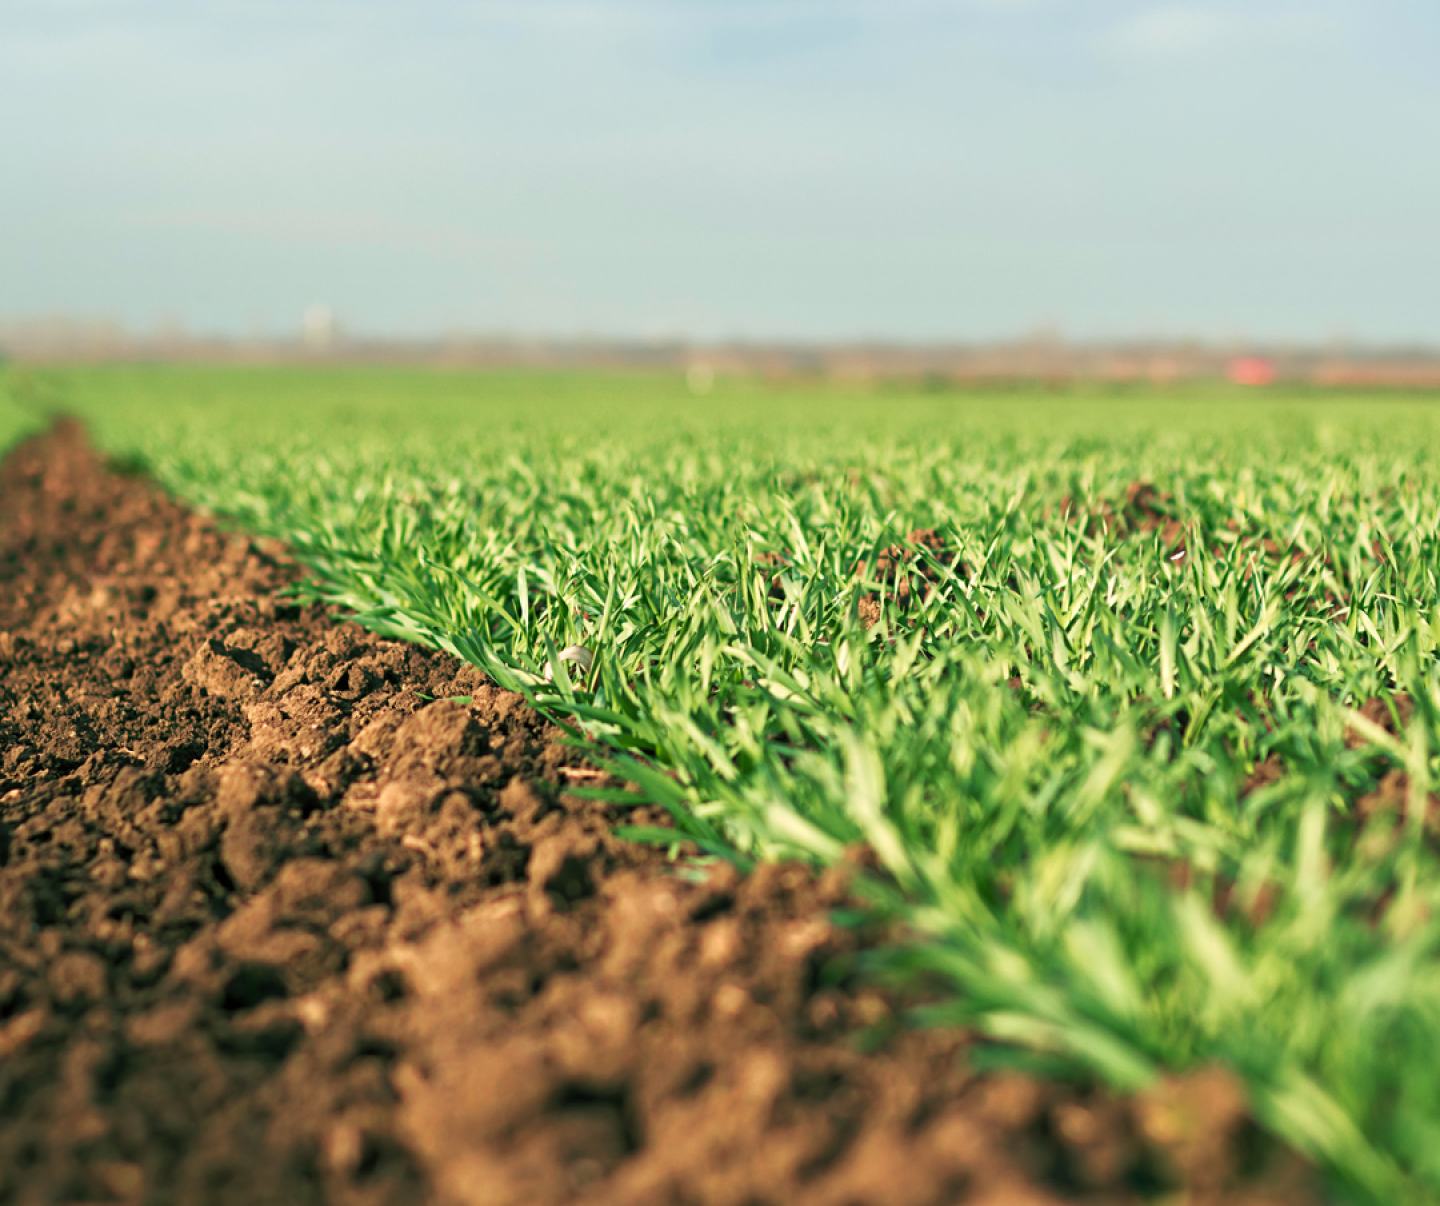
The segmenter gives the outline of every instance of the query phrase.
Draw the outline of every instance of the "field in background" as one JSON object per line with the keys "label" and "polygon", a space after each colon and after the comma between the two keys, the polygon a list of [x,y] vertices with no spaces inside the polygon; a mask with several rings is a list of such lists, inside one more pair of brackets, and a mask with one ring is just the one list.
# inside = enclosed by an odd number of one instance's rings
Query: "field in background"
{"label": "field in background", "polygon": [[0,451],[4,450],[23,435],[29,432],[40,420],[33,409],[25,408],[18,404],[12,396],[11,383],[4,375],[4,370],[0,367]]}
{"label": "field in background", "polygon": [[[0,442],[56,407],[81,414],[109,452],[150,470],[179,495],[288,542],[314,572],[308,588],[384,632],[433,644],[474,662],[561,718],[703,849],[738,861],[795,856],[827,864],[864,841],[880,862],[869,896],[918,936],[876,970],[947,986],[930,1020],[970,1024],[996,1037],[995,1059],[1139,1088],[1167,1070],[1220,1061],[1243,1077],[1267,1126],[1328,1165],[1345,1186],[1378,1201],[1440,1193],[1440,1016],[1437,740],[1440,736],[1440,403],[1424,397],[1232,392],[1212,387],[1056,394],[761,385],[722,377],[699,399],[677,375],[98,367],[10,371]],[[576,645],[594,655],[590,670],[557,652]]]}

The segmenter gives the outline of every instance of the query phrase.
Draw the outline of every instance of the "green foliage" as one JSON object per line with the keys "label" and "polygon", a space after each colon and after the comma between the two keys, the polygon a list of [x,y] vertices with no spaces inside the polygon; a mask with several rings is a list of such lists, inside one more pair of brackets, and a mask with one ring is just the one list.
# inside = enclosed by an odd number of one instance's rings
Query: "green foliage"
{"label": "green foliage", "polygon": [[[997,1050],[1140,1087],[1162,1071],[1221,1060],[1245,1078],[1264,1123],[1330,1167],[1344,1193],[1386,1202],[1440,1194],[1440,865],[1427,818],[1440,718],[1440,406],[1424,399],[1235,394],[1218,388],[1100,393],[866,391],[724,380],[703,399],[668,377],[348,371],[136,369],[51,372],[45,382],[90,420],[109,449],[142,458],[179,494],[291,544],[313,571],[306,590],[395,635],[426,642],[474,662],[566,722],[706,850],[742,861],[789,856],[830,863],[850,843],[869,842],[885,869],[866,887],[873,907],[908,921],[916,941],[880,955],[878,971],[950,984],[931,1017],[989,1032]],[[1363,826],[1355,803],[1390,770],[1405,773],[1405,807]],[[1415,701],[1406,723],[1378,725],[1354,712],[1367,699]],[[881,552],[918,528],[939,534],[888,571]],[[576,643],[596,654],[587,675],[555,652]],[[1154,482],[1129,508],[1127,488]]]}
{"label": "green foliage", "polygon": [[35,409],[25,388],[25,378],[16,370],[7,366],[0,355],[0,454],[36,427],[41,417]]}

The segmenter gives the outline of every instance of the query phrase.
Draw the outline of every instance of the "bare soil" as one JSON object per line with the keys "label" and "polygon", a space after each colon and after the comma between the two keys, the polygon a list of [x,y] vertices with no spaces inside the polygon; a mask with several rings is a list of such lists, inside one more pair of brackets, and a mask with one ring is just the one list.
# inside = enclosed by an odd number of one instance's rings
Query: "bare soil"
{"label": "bare soil", "polygon": [[593,778],[555,728],[471,669],[435,653],[381,639],[282,596],[296,572],[281,551],[220,530],[136,477],[107,469],[70,425],[18,447],[0,469],[0,1202],[886,1203],[1136,1201],[1185,1192],[1193,1202],[1315,1201],[1310,1171],[1261,1139],[1231,1078],[1206,1069],[1135,1099],[973,1069],[974,1039],[895,1027],[901,1003],[856,979],[852,960],[867,938],[828,920],[846,894],[845,875],[776,865],[742,881],[728,870],[679,865],[611,836],[617,813],[571,792]]}

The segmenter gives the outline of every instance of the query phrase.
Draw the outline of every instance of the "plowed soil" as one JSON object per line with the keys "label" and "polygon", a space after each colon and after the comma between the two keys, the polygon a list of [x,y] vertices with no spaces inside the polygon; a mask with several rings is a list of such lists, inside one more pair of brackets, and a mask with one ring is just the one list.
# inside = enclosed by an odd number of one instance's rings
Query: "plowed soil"
{"label": "plowed soil", "polygon": [[[14,450],[0,470],[0,1202],[885,1203],[1134,1201],[1186,1189],[1192,1201],[1298,1202],[1314,1198],[1308,1170],[1261,1140],[1232,1081],[1206,1070],[1135,1099],[974,1070],[966,1035],[894,1028],[901,1003],[857,981],[851,963],[866,936],[830,924],[829,909],[845,900],[845,876],[780,865],[741,881],[726,869],[696,870],[613,838],[614,812],[570,793],[590,775],[558,731],[470,669],[437,654],[377,638],[282,596],[295,571],[280,551],[222,531],[137,478],[106,469],[74,427],[63,426]],[[856,1041],[890,1033],[878,1051]]]}

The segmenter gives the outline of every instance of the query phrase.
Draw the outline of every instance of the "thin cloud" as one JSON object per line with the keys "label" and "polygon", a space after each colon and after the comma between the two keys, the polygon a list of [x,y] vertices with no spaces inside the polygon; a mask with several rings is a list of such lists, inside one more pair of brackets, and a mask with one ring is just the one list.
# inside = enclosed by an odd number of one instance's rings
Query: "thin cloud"
{"label": "thin cloud", "polygon": [[384,249],[446,257],[484,258],[510,255],[539,246],[538,240],[525,246],[511,234],[486,237],[459,226],[396,220],[381,215],[351,212],[290,211],[249,209],[186,209],[134,211],[118,215],[132,229],[166,231],[184,230],[305,248],[356,249]]}
{"label": "thin cloud", "polygon": [[1333,19],[1312,9],[1284,8],[1265,12],[1260,5],[1242,9],[1190,4],[1173,4],[1145,8],[1114,25],[1101,35],[1100,46],[1104,51],[1119,56],[1146,59],[1172,59],[1293,44],[1312,39],[1332,29]]}
{"label": "thin cloud", "polygon": [[977,20],[1023,13],[1049,5],[1053,0],[783,0],[549,0],[437,0],[419,13],[396,0],[316,0],[298,7],[289,0],[213,0],[204,6],[191,7],[168,0],[0,0],[0,51],[19,40],[32,50],[86,43],[109,34],[143,35],[196,33],[239,28],[259,33],[372,23],[402,31],[502,28],[550,36],[579,36],[618,40],[644,36],[740,29],[759,31],[896,22],[900,19],[950,19],[967,13]]}

